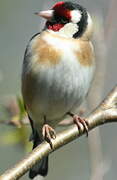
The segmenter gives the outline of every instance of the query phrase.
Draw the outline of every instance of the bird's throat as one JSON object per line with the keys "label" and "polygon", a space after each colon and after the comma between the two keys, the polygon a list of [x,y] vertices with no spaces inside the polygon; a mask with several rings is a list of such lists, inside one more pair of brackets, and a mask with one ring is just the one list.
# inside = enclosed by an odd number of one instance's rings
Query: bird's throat
{"label": "bird's throat", "polygon": [[55,32],[61,36],[68,37],[68,38],[72,38],[75,33],[78,32],[78,28],[79,29],[77,24],[73,23],[69,22],[71,23],[63,24],[56,24],[46,23],[46,26],[48,30],[53,30],[51,31]]}
{"label": "bird's throat", "polygon": [[46,23],[47,29],[52,30],[56,32],[60,30],[64,25],[65,24],[58,24],[60,23],[54,24],[53,24],[49,22]]}

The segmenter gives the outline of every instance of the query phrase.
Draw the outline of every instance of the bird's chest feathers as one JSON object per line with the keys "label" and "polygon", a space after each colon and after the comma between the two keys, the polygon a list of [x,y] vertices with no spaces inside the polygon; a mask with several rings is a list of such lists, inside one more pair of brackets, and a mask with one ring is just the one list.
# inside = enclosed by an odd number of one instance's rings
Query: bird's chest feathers
{"label": "bird's chest feathers", "polygon": [[88,41],[84,41],[76,40],[72,38],[66,38],[61,36],[57,36],[59,35],[55,33],[44,32],[40,37],[36,37],[31,43],[32,47],[32,56],[33,54],[31,61],[32,65],[35,65],[35,71],[38,67],[45,66],[52,66],[59,65],[65,61],[66,65],[70,63],[70,62],[74,63],[75,61],[82,66],[83,66],[87,67],[92,66],[94,57],[94,55],[91,43]]}
{"label": "bird's chest feathers", "polygon": [[94,58],[92,46],[89,42],[85,42],[85,43],[77,41],[69,40],[65,38],[59,38],[55,36],[45,36],[41,38],[39,37],[33,40],[32,45],[33,50],[31,50],[32,54],[30,59],[28,59],[28,63],[24,65],[29,66],[28,77],[26,72],[23,79],[23,86],[24,98],[27,103],[29,107],[37,107],[37,111],[43,112],[47,111],[47,115],[50,112],[54,114],[55,111],[59,109],[63,114],[70,109],[82,102],[82,100],[86,95],[90,86],[92,80],[94,68]]}
{"label": "bird's chest feathers", "polygon": [[[94,66],[94,56],[93,49],[91,43],[87,41],[73,40],[72,38],[68,38],[58,37],[58,35],[47,32],[45,33],[44,33],[40,36],[35,38],[31,43],[32,43],[32,56],[30,59],[30,75],[37,79],[32,83],[37,83],[36,87],[43,87],[48,90],[49,87],[49,90],[56,94],[65,91],[66,93],[68,88],[70,89],[67,91],[73,91],[78,89],[82,91],[83,89],[84,93],[82,94],[86,94],[91,82],[93,74]],[[30,78],[29,85],[31,81],[31,79]],[[61,94],[64,95],[64,93]],[[42,91],[43,92],[46,90]]]}
{"label": "bird's chest feathers", "polygon": [[[32,43],[32,58],[30,59],[30,63],[31,73],[37,78],[37,82],[35,79],[35,83],[39,83],[37,87],[39,87],[39,88],[44,86],[44,89],[51,89],[52,92],[56,94],[58,93],[59,94],[61,90],[67,92],[67,87],[71,91],[77,90],[77,89],[81,90],[86,88],[86,92],[88,88],[92,79],[92,77],[94,66],[94,56],[92,47],[91,43],[87,41],[73,40],[73,38],[69,38],[59,37],[58,35],[47,32],[45,33],[44,31],[40,37],[36,37],[31,43]],[[84,94],[86,93],[85,91]]]}

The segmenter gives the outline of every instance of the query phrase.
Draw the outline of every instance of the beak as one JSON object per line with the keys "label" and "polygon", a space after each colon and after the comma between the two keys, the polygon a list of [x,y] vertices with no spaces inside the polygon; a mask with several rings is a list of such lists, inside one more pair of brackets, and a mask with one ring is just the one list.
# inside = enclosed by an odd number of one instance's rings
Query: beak
{"label": "beak", "polygon": [[47,11],[42,11],[38,13],[37,11],[35,14],[36,15],[37,15],[46,19],[49,20],[52,18],[53,14],[53,11],[55,10],[45,10]]}

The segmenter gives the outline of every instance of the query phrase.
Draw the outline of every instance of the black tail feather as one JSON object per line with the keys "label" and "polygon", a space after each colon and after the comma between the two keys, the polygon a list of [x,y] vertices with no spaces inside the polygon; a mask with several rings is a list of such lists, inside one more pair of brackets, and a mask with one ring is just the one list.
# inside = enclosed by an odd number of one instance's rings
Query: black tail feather
{"label": "black tail feather", "polygon": [[[29,174],[29,178],[33,179],[34,177],[38,175],[45,176],[47,175],[48,171],[48,156],[45,157],[38,162],[30,169]],[[35,148],[40,144],[41,144],[42,141],[41,141],[37,131],[33,129],[33,133],[30,138],[31,141],[32,139],[33,143],[33,150]]]}
{"label": "black tail feather", "polygon": [[36,163],[30,170],[29,173],[29,178],[33,179],[34,177],[38,175],[45,176],[47,175],[48,171],[48,156],[46,157],[44,157],[41,161]]}

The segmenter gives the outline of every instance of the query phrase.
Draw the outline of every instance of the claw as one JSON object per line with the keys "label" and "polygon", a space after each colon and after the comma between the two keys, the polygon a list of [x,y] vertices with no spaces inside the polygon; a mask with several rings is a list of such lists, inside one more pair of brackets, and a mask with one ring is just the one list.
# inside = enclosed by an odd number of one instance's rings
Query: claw
{"label": "claw", "polygon": [[88,122],[84,119],[82,118],[77,115],[75,115],[71,113],[68,114],[71,115],[73,118],[74,123],[77,125],[79,131],[81,131],[82,127],[80,126],[83,125],[84,129],[86,132],[87,138],[88,136],[89,125]]}
{"label": "claw", "polygon": [[87,138],[88,136],[88,122],[84,119],[83,119],[80,117],[76,115],[73,117],[73,119],[74,123],[78,126],[79,132],[81,129],[81,123],[83,125],[84,129],[86,132]]}
{"label": "claw", "polygon": [[53,148],[52,141],[51,140],[56,138],[56,133],[54,129],[50,126],[48,124],[44,124],[43,128],[42,129],[42,134],[44,139],[50,144],[51,148]]}

